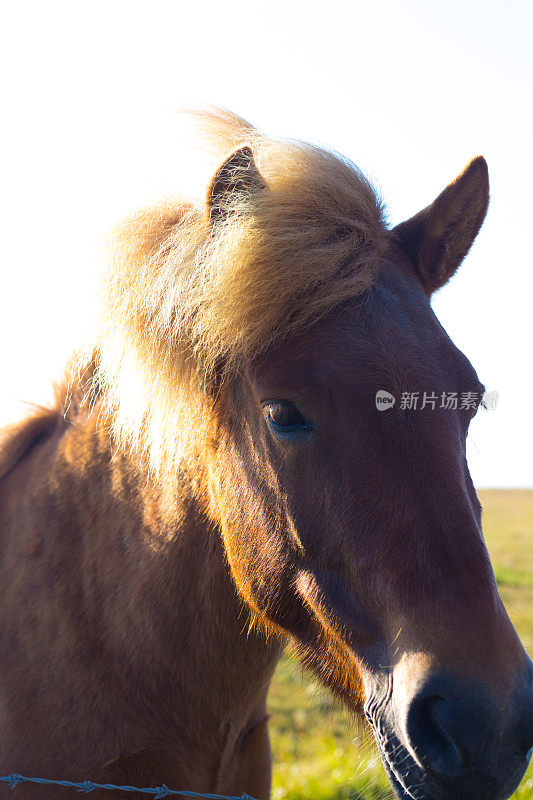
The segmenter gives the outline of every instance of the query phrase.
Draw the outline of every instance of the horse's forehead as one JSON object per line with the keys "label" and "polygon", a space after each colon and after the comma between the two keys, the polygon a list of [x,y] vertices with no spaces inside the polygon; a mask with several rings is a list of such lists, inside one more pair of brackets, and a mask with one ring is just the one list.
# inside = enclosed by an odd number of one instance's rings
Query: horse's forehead
{"label": "horse's forehead", "polygon": [[290,383],[325,383],[350,381],[363,373],[371,379],[373,374],[377,377],[388,361],[394,360],[398,368],[402,363],[406,368],[415,363],[418,370],[427,369],[432,372],[439,369],[444,351],[448,357],[456,350],[434,315],[422,290],[410,279],[397,270],[385,268],[378,275],[374,284],[367,291],[354,301],[334,310],[303,335],[267,353],[254,367],[254,374],[268,381],[272,379],[281,382],[286,379]]}

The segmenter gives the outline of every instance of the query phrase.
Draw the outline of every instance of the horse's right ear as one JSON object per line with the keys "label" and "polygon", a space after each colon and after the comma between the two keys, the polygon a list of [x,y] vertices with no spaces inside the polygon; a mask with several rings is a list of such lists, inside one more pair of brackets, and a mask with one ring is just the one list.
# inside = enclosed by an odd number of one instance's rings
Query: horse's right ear
{"label": "horse's right ear", "polygon": [[480,156],[471,161],[464,171],[450,184],[444,190],[433,203],[413,217],[394,228],[417,271],[428,295],[445,284],[452,276],[468,252],[485,218],[489,200],[489,185],[487,164],[484,158]]}
{"label": "horse's right ear", "polygon": [[252,150],[249,146],[244,146],[232,153],[218,169],[209,186],[207,197],[207,206],[210,223],[215,223],[225,217],[230,211],[236,199],[244,198],[265,187],[265,183],[255,163]]}

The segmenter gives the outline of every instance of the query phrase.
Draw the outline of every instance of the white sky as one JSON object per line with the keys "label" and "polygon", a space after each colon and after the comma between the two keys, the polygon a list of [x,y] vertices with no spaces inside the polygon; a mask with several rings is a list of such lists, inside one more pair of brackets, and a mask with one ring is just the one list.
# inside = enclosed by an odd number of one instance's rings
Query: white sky
{"label": "white sky", "polygon": [[1,233],[0,332],[2,344],[0,423],[21,416],[23,400],[44,402],[89,319],[94,257],[99,238],[128,211],[167,192],[191,185],[191,164],[179,143],[175,109],[209,103],[233,109],[270,133],[314,141],[341,151],[361,166],[383,193],[393,225],[429,203],[475,154],[484,153],[490,168],[492,199],[487,221],[459,274],[433,301],[438,316],[458,346],[468,355],[487,387],[501,392],[498,410],[479,414],[469,436],[469,460],[477,486],[533,486],[533,371],[531,367],[533,266],[529,242],[532,214],[533,159],[531,153],[533,4],[527,0],[453,0],[446,2],[311,2],[153,2],[18,2],[3,11],[0,32],[0,64],[3,84],[0,159]]}

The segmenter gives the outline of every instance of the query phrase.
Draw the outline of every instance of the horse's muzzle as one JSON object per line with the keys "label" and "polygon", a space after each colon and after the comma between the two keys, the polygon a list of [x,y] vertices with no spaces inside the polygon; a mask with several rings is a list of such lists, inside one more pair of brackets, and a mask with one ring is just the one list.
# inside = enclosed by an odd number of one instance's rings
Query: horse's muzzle
{"label": "horse's muzzle", "polygon": [[366,715],[373,728],[383,761],[398,797],[423,800],[503,800],[511,795],[518,785],[526,769],[533,750],[533,699],[532,666],[530,661],[527,673],[518,680],[503,705],[483,687],[473,682],[459,681],[444,673],[433,673],[417,686],[411,698],[401,688],[397,697],[389,677],[387,689],[375,691],[366,704]]}

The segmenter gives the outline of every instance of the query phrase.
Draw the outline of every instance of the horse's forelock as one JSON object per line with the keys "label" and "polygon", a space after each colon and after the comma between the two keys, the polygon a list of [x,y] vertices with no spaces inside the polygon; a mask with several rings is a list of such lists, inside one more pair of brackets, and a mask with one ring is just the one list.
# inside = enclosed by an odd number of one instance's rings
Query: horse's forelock
{"label": "horse's forelock", "polygon": [[[241,120],[227,115],[219,120],[219,141],[225,136],[233,147],[246,134],[267,188],[250,198],[239,195],[222,222],[210,226],[203,207],[185,203],[168,203],[131,217],[117,229],[111,241],[109,265],[103,286],[99,330],[97,336],[98,365],[96,380],[105,393],[119,439],[139,445],[142,441],[153,465],[168,467],[186,449],[187,430],[210,418],[207,387],[235,375],[251,358],[308,328],[337,305],[362,293],[372,282],[387,236],[377,195],[357,169],[340,158],[318,148],[291,142],[275,142],[259,134]],[[198,408],[198,399],[204,407],[191,418],[191,408]]]}

